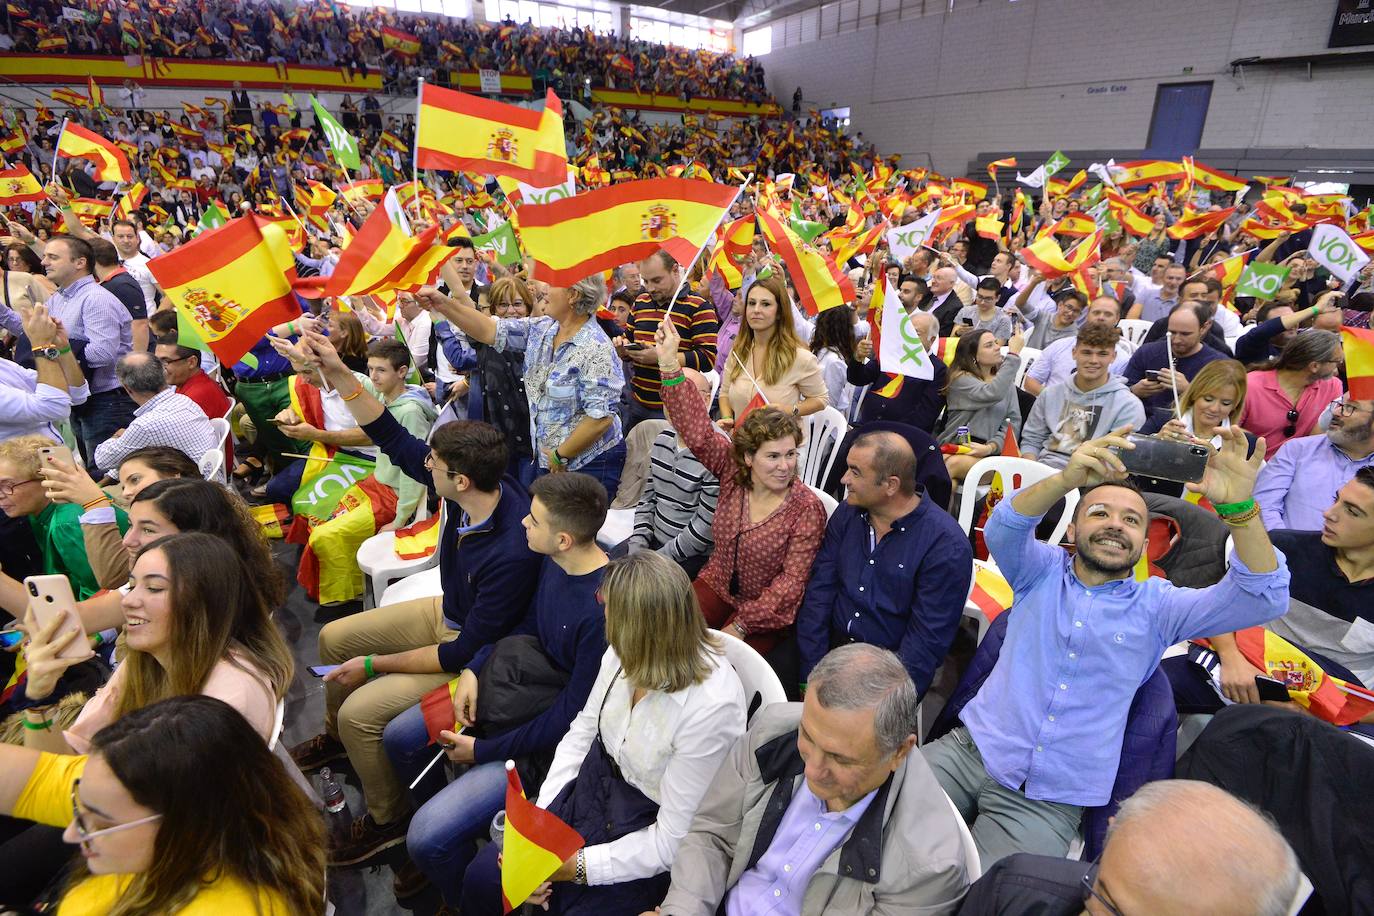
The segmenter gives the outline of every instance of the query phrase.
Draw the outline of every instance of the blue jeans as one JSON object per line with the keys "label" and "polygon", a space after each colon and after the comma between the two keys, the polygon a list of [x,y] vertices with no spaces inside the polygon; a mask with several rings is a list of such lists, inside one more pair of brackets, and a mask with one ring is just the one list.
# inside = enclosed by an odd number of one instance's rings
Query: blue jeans
{"label": "blue jeans", "polygon": [[[413,793],[417,809],[407,832],[407,848],[410,858],[440,891],[448,904],[457,905],[461,894],[464,873],[476,852],[476,839],[486,834],[494,817],[504,806],[507,779],[503,760],[473,766],[452,783],[443,785],[443,770],[436,766]],[[430,744],[418,704],[394,718],[387,726],[383,735],[384,746],[398,775],[408,786],[439,749]]]}
{"label": "blue jeans", "polygon": [[[626,455],[626,447],[623,440],[611,448],[575,470],[592,476],[602,483],[607,492],[608,504],[614,501],[622,474]],[[549,472],[539,467],[537,459],[533,459],[522,467],[519,480],[526,489],[538,478]]]}

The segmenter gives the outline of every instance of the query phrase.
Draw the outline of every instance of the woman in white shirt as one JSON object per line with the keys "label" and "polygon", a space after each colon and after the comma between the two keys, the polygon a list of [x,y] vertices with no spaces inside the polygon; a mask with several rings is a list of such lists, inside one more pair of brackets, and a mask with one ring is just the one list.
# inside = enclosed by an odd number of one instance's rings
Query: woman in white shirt
{"label": "woman in white shirt", "polygon": [[854,311],[846,305],[822,311],[818,317],[810,347],[820,366],[821,374],[829,396],[829,404],[848,417],[856,387],[847,381],[848,363],[854,360],[856,343]]}
{"label": "woman in white shirt", "polygon": [[[538,796],[538,805],[557,814],[584,837],[587,845],[564,863],[529,900],[556,914],[639,913],[653,908],[665,895],[675,854],[716,771],[745,728],[746,714],[742,683],[724,655],[720,637],[707,630],[690,582],[680,566],[660,554],[647,552],[617,560],[608,567],[602,584],[608,649],[586,705],[560,743]],[[465,874],[461,911],[466,914],[502,913],[498,850],[494,844],[477,855]]]}

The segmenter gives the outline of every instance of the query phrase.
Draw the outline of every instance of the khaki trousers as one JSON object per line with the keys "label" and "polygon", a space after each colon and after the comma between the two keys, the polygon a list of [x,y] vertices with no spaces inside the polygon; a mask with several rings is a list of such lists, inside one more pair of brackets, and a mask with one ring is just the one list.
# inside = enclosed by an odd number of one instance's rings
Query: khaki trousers
{"label": "khaki trousers", "polygon": [[[392,718],[419,702],[424,694],[448,682],[454,676],[448,673],[418,674],[389,673],[378,676],[350,692],[332,682],[326,683],[326,732],[341,740],[362,786],[369,812],[378,824],[387,824],[404,815],[409,806],[406,790],[393,771],[382,742],[383,731]],[[327,624],[320,632],[319,651],[322,664],[340,664],[353,657],[399,653],[450,641],[459,634],[444,623],[440,597],[426,597],[364,611]]]}

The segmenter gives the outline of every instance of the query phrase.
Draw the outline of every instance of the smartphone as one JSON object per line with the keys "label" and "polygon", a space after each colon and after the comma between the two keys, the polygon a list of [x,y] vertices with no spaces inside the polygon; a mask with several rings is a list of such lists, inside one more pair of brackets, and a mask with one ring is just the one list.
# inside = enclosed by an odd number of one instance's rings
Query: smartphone
{"label": "smartphone", "polygon": [[339,665],[318,665],[308,667],[308,671],[313,675],[317,677],[323,677],[340,667]]}
{"label": "smartphone", "polygon": [[1262,675],[1258,675],[1254,678],[1261,701],[1269,701],[1288,702],[1291,698],[1288,690],[1284,682]]}
{"label": "smartphone", "polygon": [[23,631],[16,629],[4,629],[0,631],[0,648],[9,649],[21,643],[25,636]]}
{"label": "smartphone", "polygon": [[1169,441],[1150,436],[1131,434],[1127,437],[1135,448],[1115,450],[1129,473],[1143,477],[1181,482],[1198,482],[1202,480],[1211,451],[1210,447],[1194,443]]}
{"label": "smartphone", "polygon": [[646,349],[646,345],[638,342],[629,342],[624,345],[624,348],[628,350],[641,350]]}
{"label": "smartphone", "polygon": [[285,425],[283,422],[275,418],[266,418],[263,422],[268,425],[276,426],[280,426]]}
{"label": "smartphone", "polygon": [[1158,381],[1159,379],[1160,370],[1148,369],[1145,373],[1146,378],[1152,381]]}
{"label": "smartphone", "polygon": [[38,450],[44,466],[50,461],[57,464],[63,464],[71,467],[75,466],[73,454],[70,448],[65,445],[42,446]]}
{"label": "smartphone", "polygon": [[[66,616],[70,626],[59,629],[58,636],[70,628],[82,633],[82,625],[76,609],[76,602],[68,579],[61,575],[28,576],[23,580],[30,597],[29,606],[33,611],[37,625],[41,628],[48,626],[55,617]],[[58,656],[62,658],[83,658],[88,655],[89,649],[83,635],[73,640]]]}

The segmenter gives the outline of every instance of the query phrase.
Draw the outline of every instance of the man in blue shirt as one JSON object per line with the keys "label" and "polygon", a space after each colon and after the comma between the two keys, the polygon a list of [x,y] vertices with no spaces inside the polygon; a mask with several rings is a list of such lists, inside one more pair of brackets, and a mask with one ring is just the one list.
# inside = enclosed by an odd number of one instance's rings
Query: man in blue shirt
{"label": "man in blue shirt", "polygon": [[971,544],[956,521],[941,507],[926,499],[916,480],[917,459],[909,443],[897,433],[883,431],[860,435],[849,450],[843,483],[848,489],[847,501],[832,514],[796,622],[800,650],[802,682],[831,647],[853,642],[872,643],[895,651],[901,659],[920,694],[924,694],[955,637],[973,572]]}
{"label": "man in blue shirt", "polygon": [[[938,779],[970,825],[985,867],[1016,851],[1063,856],[1077,832],[1082,810],[1110,802],[1129,710],[1136,690],[1155,670],[1165,649],[1180,641],[1265,623],[1287,609],[1289,574],[1284,556],[1273,548],[1251,495],[1262,458],[1262,441],[1250,458],[1245,434],[1238,427],[1220,431],[1224,441],[1196,489],[1209,499],[1232,531],[1235,549],[1230,568],[1220,583],[1205,589],[1183,589],[1157,577],[1137,582],[1131,572],[1145,549],[1149,512],[1140,493],[1128,483],[1118,449],[1131,447],[1124,427],[1079,446],[1062,472],[1020,491],[997,506],[984,529],[991,555],[1016,594],[998,663],[961,715],[963,726],[922,749]],[[1080,487],[1082,492],[1069,532],[1078,548],[1075,556],[1035,539],[1035,525],[1056,502]]]}

